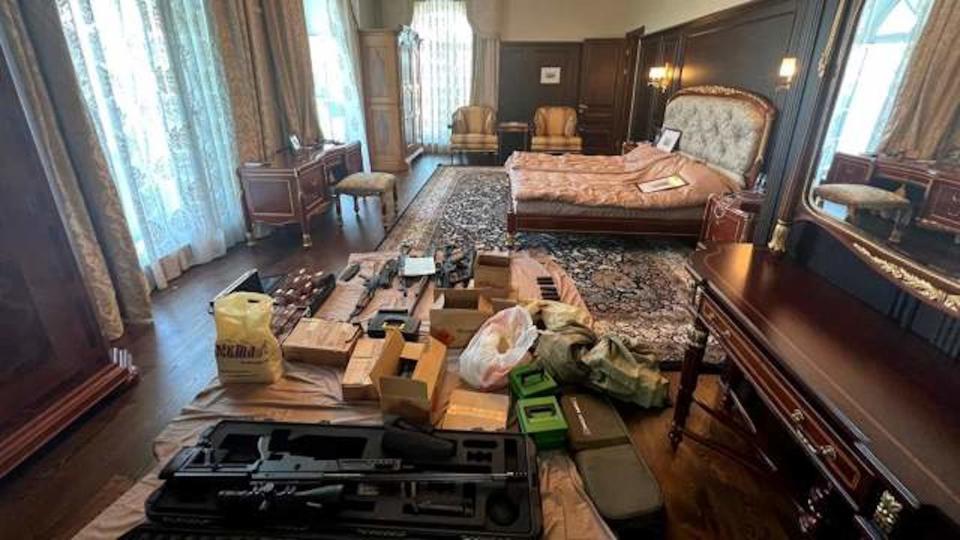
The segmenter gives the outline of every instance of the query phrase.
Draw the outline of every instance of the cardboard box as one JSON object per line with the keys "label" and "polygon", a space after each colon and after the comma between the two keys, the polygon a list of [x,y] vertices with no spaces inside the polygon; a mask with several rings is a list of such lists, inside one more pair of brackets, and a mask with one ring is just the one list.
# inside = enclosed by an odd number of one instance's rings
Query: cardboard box
{"label": "cardboard box", "polygon": [[493,308],[494,314],[505,309],[519,305],[520,302],[517,290],[511,287],[505,288],[485,286],[485,287],[478,286],[473,279],[468,284],[468,289],[472,289],[478,291],[480,295],[487,297],[490,301]]}
{"label": "cardboard box", "polygon": [[310,318],[303,318],[297,324],[288,337],[284,340],[282,347],[284,358],[289,361],[298,361],[316,364],[334,366],[343,366],[347,364],[361,331],[359,327],[348,323]]}
{"label": "cardboard box", "polygon": [[[476,258],[474,272],[474,280],[477,288],[489,287],[509,291],[512,283],[511,278],[511,261],[510,254],[506,252],[479,252]],[[497,297],[505,297],[506,293],[502,295],[498,294]]]}
{"label": "cardboard box", "polygon": [[440,341],[449,348],[464,348],[482,324],[493,314],[494,310],[491,301],[479,291],[474,289],[438,289],[436,293],[437,298],[433,307],[430,312],[430,335]]}
{"label": "cardboard box", "polygon": [[511,397],[507,395],[476,392],[460,389],[456,389],[452,394],[442,424],[442,429],[498,431],[506,429]]}
{"label": "cardboard box", "polygon": [[388,332],[387,337],[383,339],[377,339],[362,337],[358,340],[355,346],[343,375],[341,384],[343,400],[347,401],[366,400],[377,400],[378,392],[371,377],[371,373],[382,356],[398,356],[402,353],[404,346],[402,335],[397,340],[397,335]]}
{"label": "cardboard box", "polygon": [[[381,354],[370,374],[378,390],[381,409],[384,414],[393,414],[413,422],[427,424],[432,423],[432,419],[435,400],[446,369],[446,346],[436,339],[428,338],[428,343],[408,343],[397,352],[396,339],[403,343],[403,338],[397,330],[390,328],[384,341],[390,342],[382,350]],[[401,372],[408,371],[411,363],[413,364],[412,372],[402,376]]]}

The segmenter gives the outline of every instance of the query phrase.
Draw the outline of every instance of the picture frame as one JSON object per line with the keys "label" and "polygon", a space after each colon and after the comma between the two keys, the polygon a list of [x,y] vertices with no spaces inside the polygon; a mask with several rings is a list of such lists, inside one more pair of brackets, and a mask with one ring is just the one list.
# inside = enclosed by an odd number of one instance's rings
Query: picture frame
{"label": "picture frame", "polygon": [[297,134],[291,134],[288,139],[289,141],[291,150],[295,153],[300,152],[302,148],[302,144]]}
{"label": "picture frame", "polygon": [[673,152],[677,145],[681,136],[682,131],[671,128],[662,128],[660,134],[657,138],[655,145],[657,149],[667,152]]}
{"label": "picture frame", "polygon": [[540,68],[540,85],[559,85],[561,80],[561,67],[557,66],[544,66]]}

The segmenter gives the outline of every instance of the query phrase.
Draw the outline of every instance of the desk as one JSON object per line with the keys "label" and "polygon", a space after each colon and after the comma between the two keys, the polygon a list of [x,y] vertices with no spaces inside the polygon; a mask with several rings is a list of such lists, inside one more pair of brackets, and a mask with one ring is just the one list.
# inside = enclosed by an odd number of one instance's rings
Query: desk
{"label": "desk", "polygon": [[848,533],[879,539],[891,535],[914,538],[955,537],[960,516],[960,382],[954,361],[846,293],[788,259],[749,244],[711,244],[693,254],[689,268],[696,282],[693,306],[696,317],[683,365],[670,440],[675,449],[685,437],[733,456],[736,452],[685,428],[693,404],[723,418],[694,397],[708,333],[713,335],[728,355],[731,367],[745,380],[820,474],[802,503],[801,528],[813,533],[826,521],[848,525]]}
{"label": "desk", "polygon": [[960,170],[954,169],[934,168],[931,163],[891,159],[874,156],[836,153],[824,183],[868,184],[875,180],[884,180],[910,186],[915,186],[923,190],[923,198],[915,213],[916,217],[915,222],[918,226],[955,235],[955,240],[960,242]]}
{"label": "desk", "polygon": [[265,223],[275,225],[298,223],[302,229],[303,247],[311,247],[310,218],[327,210],[333,201],[330,187],[338,181],[352,173],[363,171],[361,150],[359,142],[345,144],[326,144],[294,154],[288,151],[279,152],[268,162],[243,164],[237,169],[244,205],[244,213],[248,231],[248,243],[253,242],[252,227],[254,223]]}

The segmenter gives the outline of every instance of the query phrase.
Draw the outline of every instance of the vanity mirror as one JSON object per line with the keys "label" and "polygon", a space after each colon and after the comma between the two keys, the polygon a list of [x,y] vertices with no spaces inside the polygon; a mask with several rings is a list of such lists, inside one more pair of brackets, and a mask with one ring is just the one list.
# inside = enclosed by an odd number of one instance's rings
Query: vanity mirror
{"label": "vanity mirror", "polygon": [[960,314],[960,77],[960,3],[953,0],[844,0],[819,64],[821,89],[816,123],[807,142],[800,173],[793,177],[770,246],[782,251],[791,220],[811,221],[833,234],[871,267],[927,303],[954,315]]}

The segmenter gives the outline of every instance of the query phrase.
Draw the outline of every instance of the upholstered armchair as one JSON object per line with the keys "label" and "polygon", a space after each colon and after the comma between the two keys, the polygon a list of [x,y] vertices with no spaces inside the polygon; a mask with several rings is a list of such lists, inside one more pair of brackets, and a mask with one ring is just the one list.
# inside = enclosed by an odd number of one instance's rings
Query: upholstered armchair
{"label": "upholstered armchair", "polygon": [[574,108],[562,106],[545,106],[538,108],[535,112],[533,122],[533,136],[531,140],[531,151],[553,153],[580,153],[582,148],[582,140],[578,134],[577,121],[577,113]]}
{"label": "upholstered armchair", "polygon": [[485,106],[464,106],[457,109],[452,115],[450,148],[452,153],[489,153],[495,155],[498,151],[498,137],[496,133],[496,113],[492,108]]}

